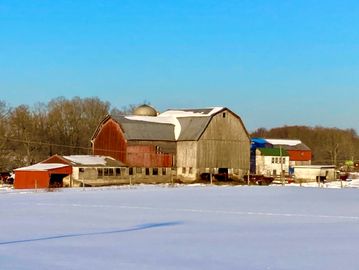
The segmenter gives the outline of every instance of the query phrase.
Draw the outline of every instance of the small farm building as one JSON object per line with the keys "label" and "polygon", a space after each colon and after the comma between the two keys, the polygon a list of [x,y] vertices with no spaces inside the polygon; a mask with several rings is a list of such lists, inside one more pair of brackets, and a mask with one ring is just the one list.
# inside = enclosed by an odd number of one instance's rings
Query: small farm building
{"label": "small farm building", "polygon": [[336,166],[334,165],[299,165],[297,166],[293,166],[294,170],[294,175],[296,180],[319,181],[327,180],[331,181],[336,179]]}
{"label": "small farm building", "polygon": [[68,165],[60,163],[53,163],[49,164],[39,163],[34,165],[26,167],[20,168],[14,170],[15,174],[14,189],[27,189],[42,188],[57,187],[62,186],[62,181],[64,177],[71,175],[72,171],[72,167]]}
{"label": "small farm building", "polygon": [[107,156],[79,155],[62,156],[58,155],[54,155],[41,163],[46,164],[61,163],[72,167],[72,174],[63,179],[63,186],[80,186],[84,185],[89,186],[99,186],[116,184],[127,183],[128,168],[121,162],[111,157]]}

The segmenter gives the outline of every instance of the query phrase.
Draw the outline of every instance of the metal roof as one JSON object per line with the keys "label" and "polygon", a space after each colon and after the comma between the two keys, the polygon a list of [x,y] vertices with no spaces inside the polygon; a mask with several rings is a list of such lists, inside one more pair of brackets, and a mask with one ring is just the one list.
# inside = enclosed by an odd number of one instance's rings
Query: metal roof
{"label": "metal roof", "polygon": [[[211,107],[213,108],[174,110],[169,110],[155,117],[153,116],[108,116],[104,119],[95,132],[93,137],[94,139],[101,126],[104,122],[111,118],[115,120],[120,126],[124,133],[125,138],[129,141],[137,141],[186,141],[199,140],[205,130],[210,122],[213,116],[224,110],[228,110],[227,108],[221,107]],[[240,117],[233,113],[241,122],[243,126],[244,126]],[[245,133],[249,136],[247,132]]]}
{"label": "metal roof", "polygon": [[180,121],[181,129],[181,133],[178,139],[178,141],[194,140],[198,140],[205,130],[211,119],[211,117],[181,117],[177,119]]}
{"label": "metal roof", "polygon": [[264,156],[289,156],[287,151],[285,149],[275,148],[257,148],[261,153]]}
{"label": "metal roof", "polygon": [[156,140],[171,141],[175,141],[175,131],[174,133],[175,125],[168,123],[164,123],[145,121],[133,119],[123,116],[118,117],[114,118],[120,125],[124,132],[125,136],[127,140]]}

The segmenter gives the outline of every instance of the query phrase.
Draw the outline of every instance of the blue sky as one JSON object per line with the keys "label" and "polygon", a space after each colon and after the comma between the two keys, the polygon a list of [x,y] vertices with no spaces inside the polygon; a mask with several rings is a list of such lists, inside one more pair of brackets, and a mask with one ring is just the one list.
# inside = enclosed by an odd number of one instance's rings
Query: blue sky
{"label": "blue sky", "polygon": [[285,125],[318,125],[343,128],[354,128],[359,131],[359,122],[356,117],[359,113],[359,1],[349,0],[288,1],[224,0],[180,0],[176,1],[156,0],[57,0],[0,0],[0,98],[13,106],[24,104],[32,105],[38,102],[46,102],[61,95],[70,98],[74,96],[87,97],[97,96],[117,107],[148,101],[158,109],[218,106],[226,106],[239,114],[250,131],[260,127],[270,128]]}

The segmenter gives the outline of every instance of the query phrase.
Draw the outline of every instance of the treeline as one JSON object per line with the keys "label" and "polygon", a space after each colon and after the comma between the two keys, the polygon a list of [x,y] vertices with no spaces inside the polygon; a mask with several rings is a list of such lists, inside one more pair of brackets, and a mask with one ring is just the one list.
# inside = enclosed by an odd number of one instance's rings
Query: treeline
{"label": "treeline", "polygon": [[[98,124],[107,114],[118,115],[131,113],[137,105],[130,105],[120,108],[111,108],[111,103],[102,101],[98,97],[88,98],[75,97],[71,99],[60,97],[47,102],[32,106],[22,105],[11,107],[4,101],[0,101],[0,171],[8,171],[18,167],[30,165],[41,161],[54,154],[66,155],[75,154],[92,154],[90,140]],[[313,150],[313,164],[334,164],[339,165],[348,160],[359,160],[359,137],[354,129],[345,130],[333,128],[298,126],[286,126],[272,129],[259,128],[250,135],[253,137],[299,139]]]}
{"label": "treeline", "polygon": [[359,138],[357,132],[353,129],[344,129],[319,127],[297,126],[286,126],[272,129],[259,128],[251,134],[252,137],[256,137],[286,139],[299,139],[309,147],[311,148],[313,155],[313,164],[328,164],[343,165],[348,160],[359,160]]}
{"label": "treeline", "polygon": [[60,97],[50,101],[46,104],[42,103],[33,106],[21,105],[13,108],[7,105],[5,101],[0,101],[0,171],[8,171],[18,167],[30,165],[41,161],[54,154],[66,155],[75,154],[91,154],[91,149],[90,139],[100,121],[109,113],[113,115],[120,114],[125,114],[134,109],[135,105],[130,105],[121,109],[111,107],[110,103],[102,101],[98,98],[81,98],[77,97],[70,99]]}

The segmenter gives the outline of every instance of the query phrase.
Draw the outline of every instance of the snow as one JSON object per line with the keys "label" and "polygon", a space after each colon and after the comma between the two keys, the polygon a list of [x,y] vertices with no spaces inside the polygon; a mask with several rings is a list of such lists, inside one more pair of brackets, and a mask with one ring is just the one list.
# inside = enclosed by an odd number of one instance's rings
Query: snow
{"label": "snow", "polygon": [[39,163],[37,164],[36,164],[29,166],[16,169],[15,171],[45,171],[53,169],[61,168],[66,167],[68,167],[68,165],[59,163],[53,163],[49,164],[45,163]]}
{"label": "snow", "polygon": [[293,140],[277,139],[264,139],[269,143],[275,145],[282,145],[295,146],[302,143],[300,140]]}
{"label": "snow", "polygon": [[224,107],[212,107],[207,109],[211,109],[211,111],[210,112],[206,114],[206,113],[197,112],[188,110],[168,110],[160,114],[159,116],[163,117],[164,116],[184,117],[196,117],[211,116],[215,114],[224,109]]}
{"label": "snow", "polygon": [[359,247],[359,189],[335,189],[292,187],[260,187],[176,186],[172,188],[163,186],[126,186],[121,187],[90,189],[63,189],[58,192],[38,192],[13,190],[1,193],[0,270],[31,269],[144,269],[148,270],[157,269],[252,269],[257,270],[270,269],[327,269],[358,269],[357,251]]}
{"label": "snow", "polygon": [[71,155],[69,156],[64,156],[65,159],[69,160],[73,163],[75,164],[86,165],[106,165],[106,158],[112,159],[114,158],[102,156],[84,155]]}

